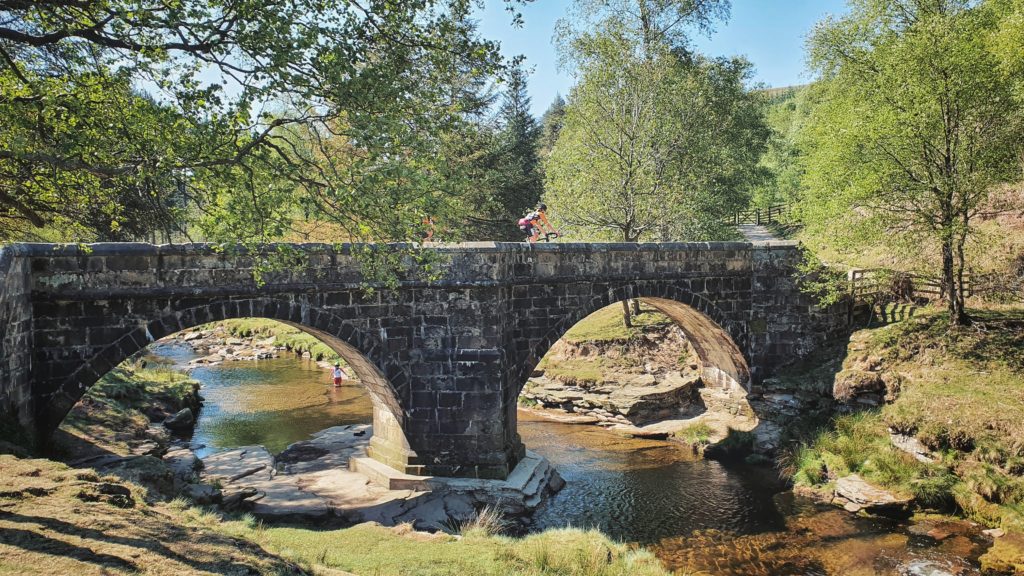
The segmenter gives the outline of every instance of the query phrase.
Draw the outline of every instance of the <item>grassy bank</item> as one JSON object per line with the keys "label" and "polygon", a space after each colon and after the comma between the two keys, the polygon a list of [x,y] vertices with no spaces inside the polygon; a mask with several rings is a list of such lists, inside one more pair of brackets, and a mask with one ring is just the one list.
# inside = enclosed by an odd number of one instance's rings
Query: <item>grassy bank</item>
{"label": "grassy bank", "polygon": [[281,558],[242,538],[192,525],[186,511],[164,504],[147,504],[145,488],[113,477],[101,477],[91,470],[75,470],[53,461],[0,455],[0,574],[22,575],[39,574],[109,575],[132,574],[255,574],[278,575],[303,573],[295,563]]}
{"label": "grassy bank", "polygon": [[[572,346],[592,345],[597,352],[584,356],[563,357],[553,353],[544,357],[538,366],[547,376],[569,382],[593,383],[605,381],[608,374],[626,372],[644,362],[637,350],[626,353],[645,333],[662,331],[673,323],[667,316],[648,306],[642,306],[640,315],[632,315],[632,327],[625,326],[621,304],[615,304],[601,309],[582,320],[565,333],[561,341]],[[618,349],[620,353],[612,355],[599,352],[609,348]],[[672,362],[685,363],[685,358],[673,358]]]}
{"label": "grassy bank", "polygon": [[[389,529],[376,524],[362,524],[348,529],[324,531],[285,527],[263,527],[251,520],[223,523],[219,529],[251,540],[314,573],[329,574],[332,569],[363,575],[441,576],[470,574],[484,576],[530,576],[553,575],[578,576],[617,576],[625,574],[640,576],[660,576],[668,574],[652,554],[610,541],[605,535],[593,530],[565,529],[551,530],[522,538],[513,538],[493,535],[480,528],[467,530],[459,537],[443,533],[429,534],[413,532],[407,525]],[[204,520],[212,525],[218,521],[215,517]]]}
{"label": "grassy bank", "polygon": [[492,535],[484,528],[468,528],[462,537],[412,532],[407,526],[388,529],[372,523],[339,530],[318,530],[288,527],[268,527],[250,517],[230,517],[188,506],[183,500],[153,501],[142,486],[113,477],[102,477],[90,470],[76,470],[48,460],[17,458],[5,455],[0,460],[0,574],[264,574],[334,574],[432,576],[472,574],[476,575],[663,576],[668,574],[650,553],[612,542],[598,532],[569,529],[549,531],[519,539]]}
{"label": "grassy bank", "polygon": [[641,307],[641,314],[631,316],[632,327],[626,327],[624,322],[621,302],[601,309],[588,316],[567,331],[562,339],[572,343],[599,342],[626,342],[644,333],[645,329],[653,327],[663,327],[672,322],[664,315],[650,307],[645,305]]}
{"label": "grassy bank", "polygon": [[[241,338],[265,338],[274,337],[276,346],[282,346],[299,355],[307,353],[313,360],[340,361],[340,357],[328,346],[315,337],[297,328],[273,320],[256,318],[230,319],[219,323],[232,335]],[[201,328],[211,328],[215,325],[208,325]]]}
{"label": "grassy bank", "polygon": [[[803,446],[788,454],[785,464],[797,484],[827,488],[834,479],[854,472],[874,483],[913,497],[923,508],[956,509],[975,521],[1011,532],[1024,532],[1024,311],[973,311],[975,325],[961,328],[950,327],[946,314],[932,311],[898,324],[854,333],[837,379],[852,373],[880,374],[899,390],[896,399],[878,409],[835,417],[827,428],[805,435]],[[892,446],[890,431],[914,437],[931,451],[935,461],[925,463]]]}
{"label": "grassy bank", "polygon": [[196,408],[198,404],[198,383],[181,372],[143,361],[126,361],[104,376],[87,391],[79,403],[75,405],[60,427],[62,434],[57,437],[56,450],[70,456],[81,456],[79,452],[88,447],[126,455],[134,445],[153,440],[150,422],[158,423],[186,407]]}

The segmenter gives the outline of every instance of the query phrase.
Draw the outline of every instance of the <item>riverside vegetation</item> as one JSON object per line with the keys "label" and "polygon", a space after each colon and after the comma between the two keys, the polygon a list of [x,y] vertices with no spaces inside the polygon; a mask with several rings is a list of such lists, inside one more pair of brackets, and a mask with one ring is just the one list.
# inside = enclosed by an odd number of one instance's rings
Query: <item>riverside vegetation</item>
{"label": "riverside vegetation", "polygon": [[782,377],[802,380],[804,386],[825,388],[839,399],[850,398],[867,387],[888,395],[885,405],[860,412],[840,405],[842,412],[819,428],[789,430],[793,446],[780,455],[781,470],[792,477],[797,487],[808,487],[830,500],[836,479],[854,474],[895,493],[912,498],[918,510],[954,512],[994,529],[994,546],[981,560],[983,568],[994,573],[1024,573],[1024,313],[1021,309],[971,310],[972,326],[951,328],[948,314],[929,310],[898,324],[862,330],[852,335],[848,348],[814,371],[792,371]]}

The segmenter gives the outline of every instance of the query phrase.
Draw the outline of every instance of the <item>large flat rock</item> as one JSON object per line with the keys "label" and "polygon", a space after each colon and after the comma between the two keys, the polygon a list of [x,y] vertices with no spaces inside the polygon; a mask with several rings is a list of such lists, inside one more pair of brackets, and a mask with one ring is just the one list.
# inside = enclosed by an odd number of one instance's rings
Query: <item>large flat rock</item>
{"label": "large flat rock", "polygon": [[268,480],[272,479],[275,473],[273,456],[262,446],[246,446],[213,454],[202,459],[204,475],[208,479],[217,480],[224,484],[234,483],[242,479],[249,479],[245,482]]}
{"label": "large flat rock", "polygon": [[273,520],[318,520],[333,516],[342,517],[351,522],[373,521],[387,526],[411,521],[417,529],[440,529],[448,519],[469,520],[484,504],[497,505],[512,513],[520,513],[536,507],[546,496],[558,490],[565,483],[545,459],[529,451],[507,481],[463,478],[443,478],[410,476],[391,469],[365,455],[372,429],[369,425],[333,427],[314,434],[309,440],[292,444],[275,459],[263,446],[249,446],[217,453],[203,459],[203,480],[220,482],[227,501],[231,494],[245,492],[249,510],[256,516]]}
{"label": "large flat rock", "polygon": [[843,507],[854,513],[861,510],[874,513],[885,513],[905,510],[912,503],[912,498],[895,494],[884,489],[869,483],[858,475],[853,474],[838,479],[835,484],[836,495],[848,501]]}
{"label": "large flat rock", "polygon": [[589,387],[566,384],[558,380],[546,378],[531,379],[524,393],[526,397],[537,400],[546,408],[561,408],[584,414],[604,420],[617,420],[623,423],[639,423],[675,417],[689,409],[694,402],[696,389],[700,384],[699,375],[670,372],[657,375],[649,374],[621,375],[620,381]]}

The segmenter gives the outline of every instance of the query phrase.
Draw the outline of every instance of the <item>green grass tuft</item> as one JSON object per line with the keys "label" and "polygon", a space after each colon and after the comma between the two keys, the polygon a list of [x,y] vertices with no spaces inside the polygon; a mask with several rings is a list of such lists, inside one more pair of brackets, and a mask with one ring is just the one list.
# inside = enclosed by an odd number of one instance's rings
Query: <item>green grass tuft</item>
{"label": "green grass tuft", "polygon": [[674,432],[672,437],[696,446],[706,446],[714,434],[714,429],[709,425],[703,422],[698,422],[686,426]]}
{"label": "green grass tuft", "polygon": [[[879,409],[835,417],[826,429],[801,432],[803,443],[780,458],[781,469],[799,485],[822,485],[837,477],[856,472],[869,481],[895,491],[914,496],[919,506],[942,509],[956,508],[973,520],[992,526],[1024,528],[1021,514],[1024,504],[1024,311],[970,310],[975,325],[964,327],[950,326],[947,314],[928,310],[902,323],[855,334],[844,367],[874,363],[878,373],[899,374],[901,385],[897,400]],[[912,435],[931,450],[936,462],[922,462],[892,446],[889,431]]]}

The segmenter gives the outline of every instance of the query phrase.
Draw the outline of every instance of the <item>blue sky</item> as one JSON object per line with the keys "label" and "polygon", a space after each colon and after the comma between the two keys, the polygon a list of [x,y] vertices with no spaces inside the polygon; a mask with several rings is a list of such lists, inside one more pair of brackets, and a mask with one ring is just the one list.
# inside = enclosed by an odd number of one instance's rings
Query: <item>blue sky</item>
{"label": "blue sky", "polygon": [[[755,65],[755,81],[775,87],[804,83],[808,80],[804,59],[804,42],[814,23],[828,14],[843,14],[846,10],[845,0],[732,0],[731,16],[728,22],[720,23],[711,38],[699,36],[694,39],[698,51],[715,56],[744,55]],[[572,84],[571,72],[558,69],[556,53],[551,40],[556,20],[564,15],[571,0],[537,0],[521,9],[526,24],[520,29],[513,28],[503,0],[486,0],[486,8],[480,15],[480,30],[483,36],[500,41],[505,56],[525,55],[527,68],[533,70],[528,83],[533,111],[538,116],[547,108],[557,93],[567,94]]]}

